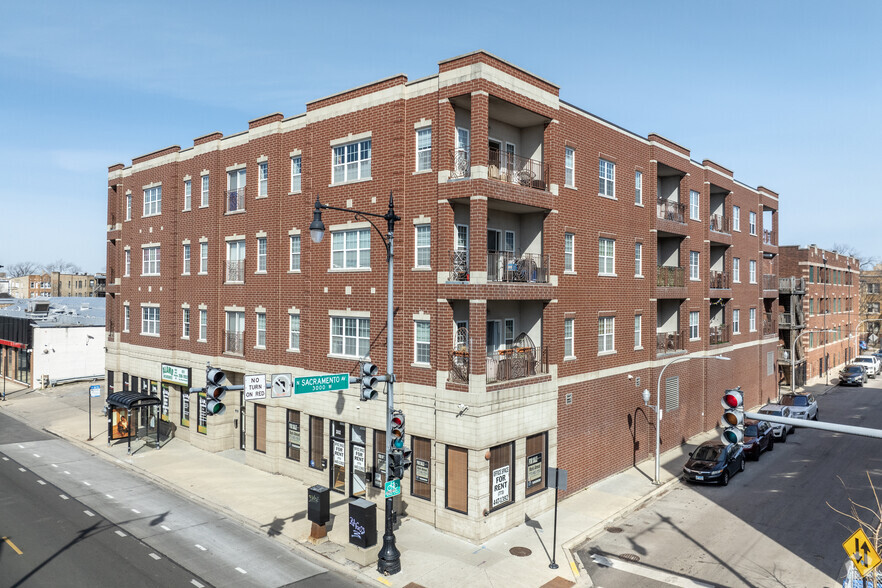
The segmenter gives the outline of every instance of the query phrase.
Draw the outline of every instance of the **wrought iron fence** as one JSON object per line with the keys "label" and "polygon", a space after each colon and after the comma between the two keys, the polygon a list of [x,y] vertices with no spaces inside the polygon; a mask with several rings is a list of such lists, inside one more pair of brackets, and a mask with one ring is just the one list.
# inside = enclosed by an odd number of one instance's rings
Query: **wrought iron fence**
{"label": "wrought iron fence", "polygon": [[661,219],[669,220],[681,223],[684,223],[685,208],[684,204],[676,201],[672,201],[662,198],[657,200],[657,217]]}
{"label": "wrought iron fence", "polygon": [[468,351],[450,351],[450,359],[449,380],[453,382],[462,383],[468,383],[470,370],[470,357]]}
{"label": "wrought iron fence", "polygon": [[226,270],[226,282],[244,282],[245,274],[245,264],[244,260],[237,260],[235,261],[227,261]]}
{"label": "wrought iron fence", "polygon": [[729,218],[723,215],[711,215],[710,220],[710,230],[717,232],[724,233],[729,233]]}
{"label": "wrought iron fence", "polygon": [[709,343],[712,345],[726,343],[730,341],[730,329],[728,324],[723,324],[721,325],[713,325],[709,327]]}
{"label": "wrought iron fence", "polygon": [[767,274],[763,274],[763,290],[777,290],[779,283],[776,275]]}
{"label": "wrought iron fence", "polygon": [[712,271],[709,274],[710,289],[730,289],[730,281],[729,274],[726,272]]}
{"label": "wrought iron fence", "polygon": [[227,197],[227,212],[234,212],[244,210],[245,206],[245,187],[235,189],[226,191]]}
{"label": "wrought iron fence", "polygon": [[549,255],[526,253],[519,256],[512,252],[498,251],[488,251],[488,280],[492,282],[511,282],[544,283],[548,282],[548,275]]}
{"label": "wrought iron fence", "polygon": [[467,250],[454,250],[449,252],[450,265],[449,280],[452,281],[469,281],[469,259]]}
{"label": "wrought iron fence", "polygon": [[487,356],[486,361],[487,372],[486,370],[487,383],[509,381],[547,373],[547,348],[543,349],[532,347],[501,350],[494,355]]}
{"label": "wrought iron fence", "polygon": [[225,342],[225,353],[241,354],[240,355],[244,353],[244,331],[228,331],[224,330]]}
{"label": "wrought iron fence", "polygon": [[657,332],[657,354],[662,354],[673,353],[684,349],[685,333],[681,331],[676,331],[672,332]]}
{"label": "wrought iron fence", "polygon": [[468,150],[464,149],[453,149],[451,152],[452,165],[450,175],[451,179],[465,178],[470,177],[470,154]]}
{"label": "wrought iron fence", "polygon": [[488,178],[542,190],[547,190],[547,167],[542,162],[519,156],[496,149],[490,149],[488,159]]}
{"label": "wrought iron fence", "polygon": [[685,272],[683,267],[659,266],[657,268],[657,287],[684,287]]}

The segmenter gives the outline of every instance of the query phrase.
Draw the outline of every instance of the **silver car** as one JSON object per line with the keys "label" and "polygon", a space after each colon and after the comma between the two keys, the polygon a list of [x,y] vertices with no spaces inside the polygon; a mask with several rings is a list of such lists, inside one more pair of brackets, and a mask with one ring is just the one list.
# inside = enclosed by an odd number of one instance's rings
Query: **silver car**
{"label": "silver car", "polygon": [[808,393],[801,394],[783,394],[778,404],[783,406],[787,406],[790,410],[792,418],[796,418],[810,420],[818,420],[818,405],[812,394]]}
{"label": "silver car", "polygon": [[[790,407],[784,406],[777,404],[771,403],[762,407],[758,412],[762,414],[792,418]],[[773,436],[777,441],[786,442],[787,436],[795,431],[793,425],[770,422],[773,432]]]}

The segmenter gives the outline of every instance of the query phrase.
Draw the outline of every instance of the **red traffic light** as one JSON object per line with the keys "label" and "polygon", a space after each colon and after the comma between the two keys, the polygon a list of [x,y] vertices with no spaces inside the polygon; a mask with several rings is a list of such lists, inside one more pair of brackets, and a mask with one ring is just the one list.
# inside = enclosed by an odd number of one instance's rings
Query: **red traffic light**
{"label": "red traffic light", "polygon": [[721,403],[724,408],[734,409],[743,407],[743,396],[740,390],[727,390],[724,395]]}

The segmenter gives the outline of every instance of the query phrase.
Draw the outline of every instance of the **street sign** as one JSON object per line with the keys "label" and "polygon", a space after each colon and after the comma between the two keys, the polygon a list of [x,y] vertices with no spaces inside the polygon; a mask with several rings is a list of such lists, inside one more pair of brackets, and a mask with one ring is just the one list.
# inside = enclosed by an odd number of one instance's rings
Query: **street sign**
{"label": "street sign", "polygon": [[101,389],[100,385],[90,385],[89,392],[90,393],[90,397],[96,397],[96,398],[101,396]]}
{"label": "street sign", "polygon": [[401,487],[400,480],[396,479],[386,481],[385,486],[385,498],[393,497],[401,494]]}
{"label": "street sign", "polygon": [[844,549],[860,574],[863,577],[874,568],[879,565],[881,560],[874,547],[870,542],[863,530],[860,528],[854,533],[842,544]]}
{"label": "street sign", "polygon": [[294,379],[294,393],[299,394],[328,391],[335,391],[346,390],[349,386],[349,373],[341,373],[343,374],[322,375],[318,376],[298,377]]}
{"label": "street sign", "polygon": [[246,401],[253,400],[260,400],[266,398],[266,378],[265,374],[258,374],[254,375],[244,375],[244,397]]}
{"label": "street sign", "polygon": [[281,374],[273,374],[271,382],[271,398],[283,398],[292,396],[293,384],[292,377],[290,373],[285,373]]}

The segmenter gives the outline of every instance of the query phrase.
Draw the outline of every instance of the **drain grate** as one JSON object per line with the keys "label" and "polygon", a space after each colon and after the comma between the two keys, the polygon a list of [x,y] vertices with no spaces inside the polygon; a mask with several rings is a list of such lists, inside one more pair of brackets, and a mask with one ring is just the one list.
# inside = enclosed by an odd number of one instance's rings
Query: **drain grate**
{"label": "drain grate", "polygon": [[620,553],[619,558],[626,561],[633,562],[635,563],[640,561],[640,559],[638,555],[630,553],[624,553],[626,554],[621,554]]}
{"label": "drain grate", "polygon": [[619,527],[610,526],[605,528],[606,532],[611,533],[622,533],[623,529]]}
{"label": "drain grate", "polygon": [[532,551],[528,548],[524,547],[513,547],[508,551],[513,555],[519,557],[525,557],[531,555]]}

